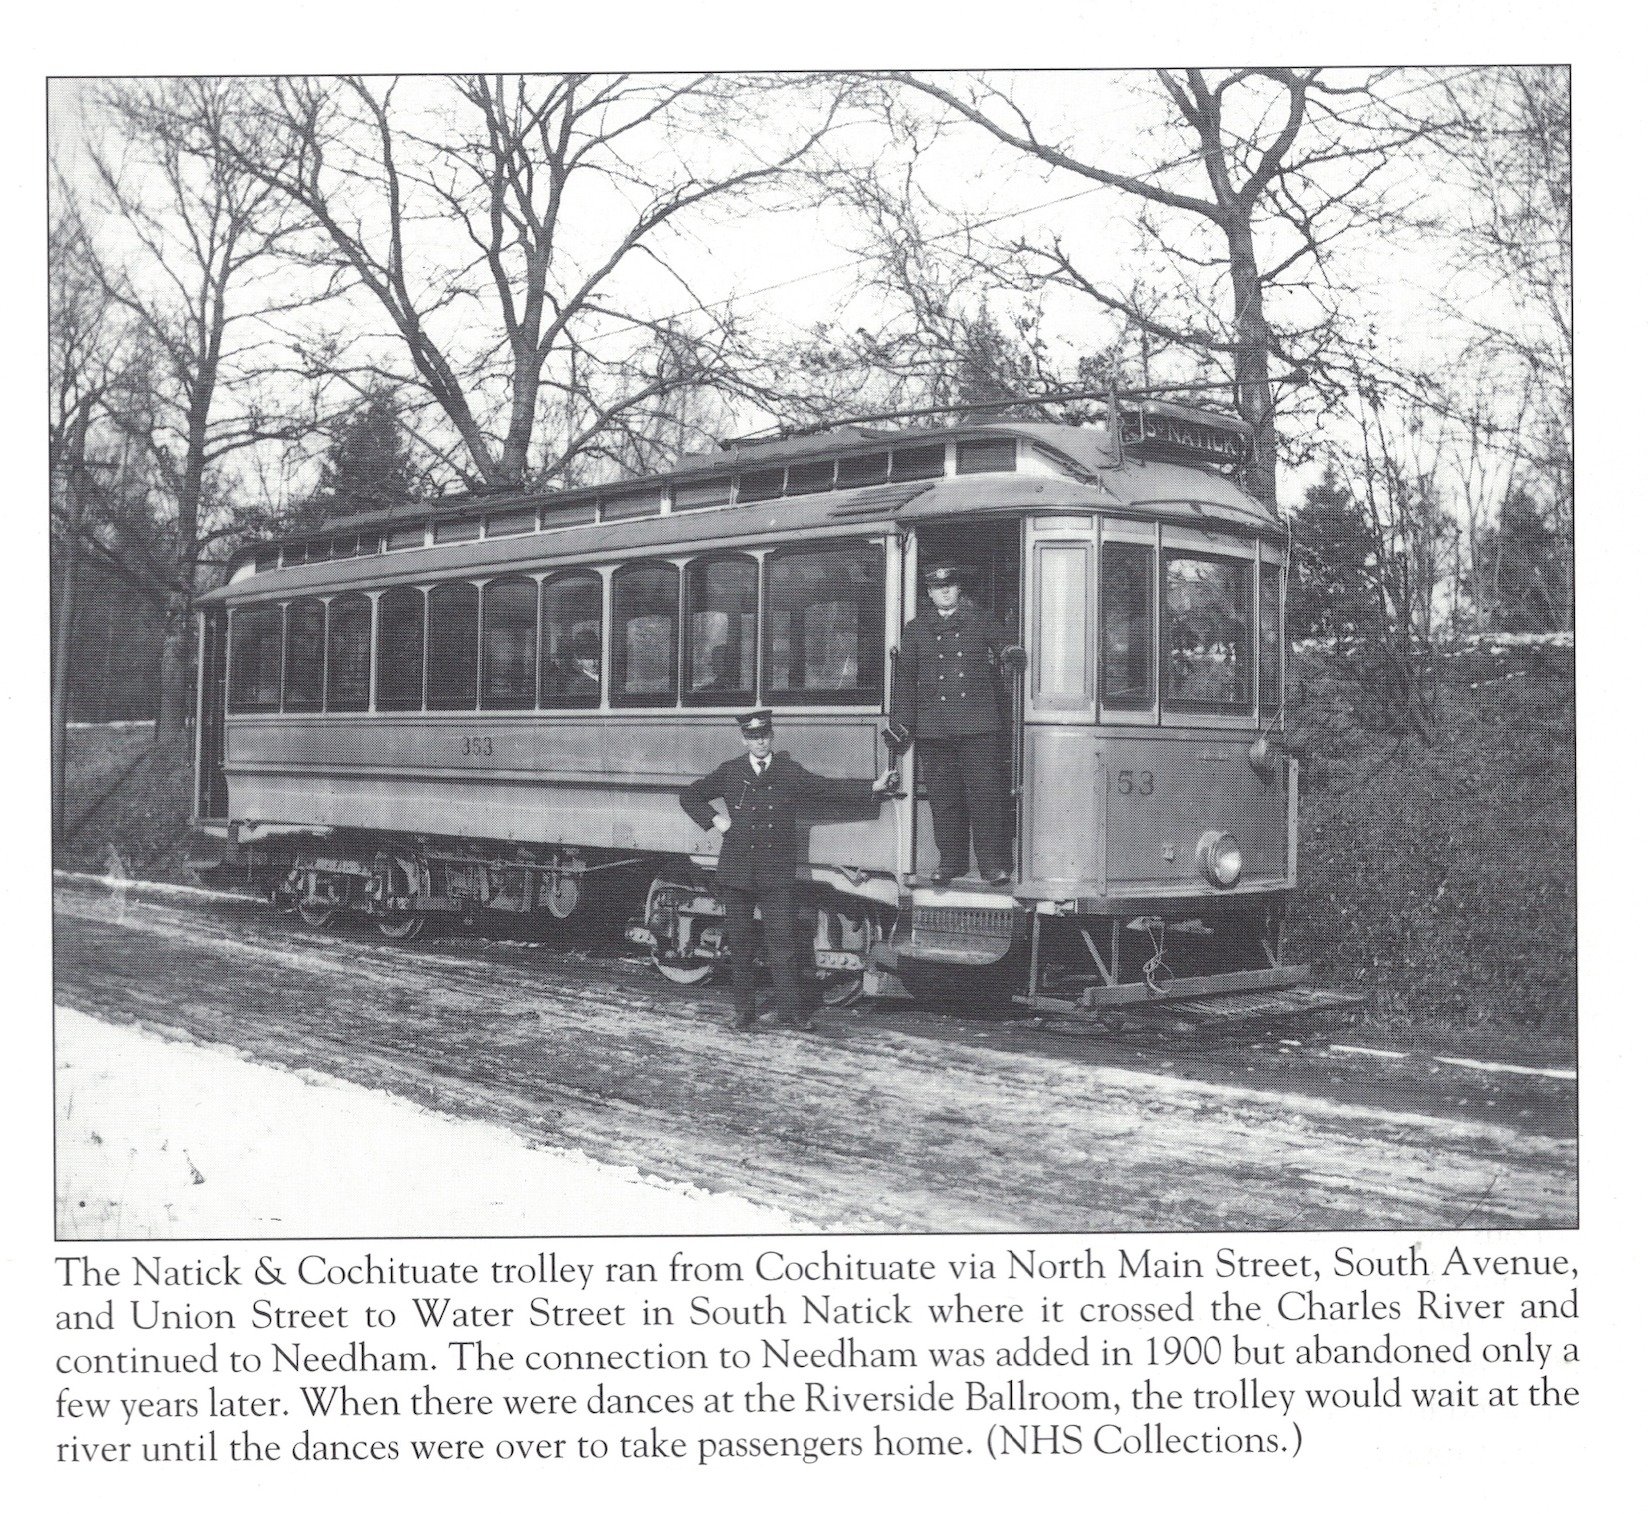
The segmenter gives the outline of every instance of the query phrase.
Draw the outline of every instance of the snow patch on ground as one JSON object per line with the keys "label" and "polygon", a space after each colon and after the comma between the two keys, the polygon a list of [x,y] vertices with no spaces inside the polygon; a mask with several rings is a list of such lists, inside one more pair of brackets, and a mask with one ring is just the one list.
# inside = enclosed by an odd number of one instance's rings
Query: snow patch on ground
{"label": "snow patch on ground", "polygon": [[57,1167],[57,1238],[197,1238],[247,1236],[391,1236],[404,1232],[408,1192],[417,1191],[420,1232],[435,1235],[559,1235],[765,1233],[800,1229],[794,1217],[777,1209],[679,1184],[668,1184],[572,1152],[535,1147],[497,1127],[429,1111],[404,1099],[315,1073],[296,1074],[245,1061],[223,1048],[197,1046],[60,1007],[56,1033]]}

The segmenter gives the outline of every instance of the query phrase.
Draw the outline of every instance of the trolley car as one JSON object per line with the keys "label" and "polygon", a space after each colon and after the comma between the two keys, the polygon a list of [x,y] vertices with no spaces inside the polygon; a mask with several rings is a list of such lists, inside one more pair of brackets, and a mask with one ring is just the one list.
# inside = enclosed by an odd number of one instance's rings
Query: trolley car
{"label": "trolley car", "polygon": [[816,773],[868,779],[879,773],[901,632],[919,605],[922,564],[942,555],[968,572],[972,595],[1027,647],[1028,667],[1002,683],[1015,869],[1007,887],[968,878],[926,887],[935,859],[916,754],[901,755],[901,795],[877,809],[808,815],[801,870],[822,994],[836,1003],[861,995],[1010,994],[1032,1008],[1090,1014],[1118,1004],[1245,990],[1286,993],[1306,972],[1280,962],[1281,919],[1296,877],[1297,764],[1283,754],[1285,536],[1274,515],[1232,479],[1252,442],[1242,421],[1139,396],[1110,406],[1107,425],[969,421],[935,427],[840,425],[816,433],[734,443],[644,481],[366,513],[240,553],[224,586],[202,596],[195,823],[314,925],[353,911],[392,938],[412,938],[431,920],[507,911],[557,921],[619,913],[672,981],[703,982],[726,954],[714,876],[718,834],[701,832],[679,809],[678,791],[737,748],[732,716],[756,704],[778,711],[778,743]]}

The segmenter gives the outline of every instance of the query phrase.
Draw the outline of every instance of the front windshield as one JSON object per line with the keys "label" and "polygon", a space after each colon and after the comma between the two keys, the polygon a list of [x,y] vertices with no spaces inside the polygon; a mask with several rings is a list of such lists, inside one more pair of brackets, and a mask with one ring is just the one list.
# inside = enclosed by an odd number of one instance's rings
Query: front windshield
{"label": "front windshield", "polygon": [[1164,552],[1162,565],[1163,705],[1170,709],[1248,714],[1253,706],[1253,562],[1171,550]]}

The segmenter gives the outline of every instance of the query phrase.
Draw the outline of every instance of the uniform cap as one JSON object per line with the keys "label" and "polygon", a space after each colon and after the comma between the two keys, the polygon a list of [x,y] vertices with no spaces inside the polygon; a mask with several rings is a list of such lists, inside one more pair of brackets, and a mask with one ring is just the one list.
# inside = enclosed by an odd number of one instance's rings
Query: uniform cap
{"label": "uniform cap", "polygon": [[734,717],[743,735],[751,737],[757,737],[771,734],[773,728],[772,721],[773,712],[769,709],[759,709]]}
{"label": "uniform cap", "polygon": [[939,560],[925,569],[922,576],[926,585],[940,587],[954,585],[960,583],[960,571],[955,564],[947,560]]}

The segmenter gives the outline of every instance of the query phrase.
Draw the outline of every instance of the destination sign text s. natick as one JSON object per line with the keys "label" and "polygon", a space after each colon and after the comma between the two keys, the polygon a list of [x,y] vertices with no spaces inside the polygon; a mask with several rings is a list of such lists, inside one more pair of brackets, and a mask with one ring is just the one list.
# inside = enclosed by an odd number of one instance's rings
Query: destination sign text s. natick
{"label": "destination sign text s. natick", "polygon": [[1145,455],[1225,465],[1247,463],[1252,451],[1251,431],[1244,422],[1217,416],[1189,413],[1151,405],[1145,409],[1123,408],[1120,417],[1121,440],[1131,449]]}

